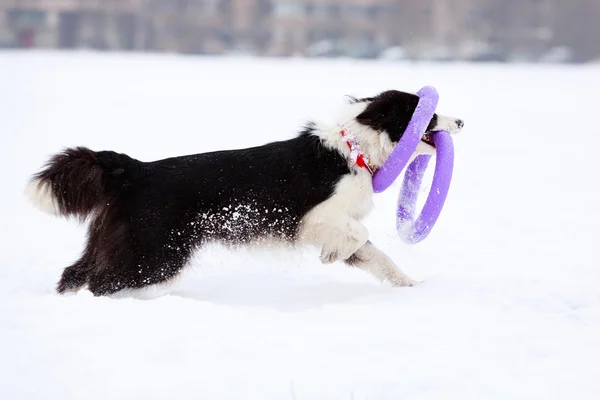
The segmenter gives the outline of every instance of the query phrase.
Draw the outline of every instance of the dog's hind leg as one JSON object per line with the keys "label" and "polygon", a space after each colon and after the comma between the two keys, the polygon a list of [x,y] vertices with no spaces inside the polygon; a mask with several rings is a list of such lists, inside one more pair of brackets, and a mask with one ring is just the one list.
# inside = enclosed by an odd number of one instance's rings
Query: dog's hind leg
{"label": "dog's hind leg", "polygon": [[369,241],[368,241],[346,260],[345,264],[368,271],[380,281],[388,281],[394,286],[400,287],[413,286],[418,283],[410,278],[403,272],[396,265],[389,257]]}
{"label": "dog's hind leg", "polygon": [[176,276],[186,265],[190,257],[191,250],[183,248],[166,248],[158,245],[153,253],[147,248],[147,252],[137,253],[129,248],[125,248],[110,258],[110,264],[99,270],[89,277],[88,288],[95,296],[111,295],[124,289],[141,289],[153,285],[167,282]]}
{"label": "dog's hind leg", "polygon": [[56,289],[59,294],[72,291],[76,291],[78,290],[87,283],[90,270],[90,260],[86,252],[76,263],[71,266],[65,268]]}

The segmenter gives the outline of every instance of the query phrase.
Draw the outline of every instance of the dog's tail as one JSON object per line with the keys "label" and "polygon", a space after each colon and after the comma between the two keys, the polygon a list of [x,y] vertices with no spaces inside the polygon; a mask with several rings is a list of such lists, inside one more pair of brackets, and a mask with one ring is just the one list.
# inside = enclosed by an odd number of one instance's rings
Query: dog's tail
{"label": "dog's tail", "polygon": [[73,216],[83,221],[88,215],[105,207],[130,183],[137,173],[141,162],[133,159],[126,155],[108,151],[96,152],[84,147],[68,148],[53,156],[41,171],[34,175],[27,186],[26,194],[41,210],[57,215],[68,217]]}

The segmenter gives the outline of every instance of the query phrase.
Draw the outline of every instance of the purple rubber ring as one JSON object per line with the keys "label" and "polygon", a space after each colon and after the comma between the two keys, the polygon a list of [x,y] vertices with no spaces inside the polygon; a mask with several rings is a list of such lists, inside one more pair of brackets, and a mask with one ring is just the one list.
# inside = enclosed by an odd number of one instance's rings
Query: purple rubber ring
{"label": "purple rubber ring", "polygon": [[[416,203],[421,182],[430,160],[430,155],[418,155],[407,169],[398,199],[396,227],[400,238],[408,244],[415,244],[426,238],[435,224],[441,212],[447,196],[452,176],[454,157],[453,141],[447,131],[439,131],[432,134],[436,150],[436,163],[432,185],[424,206],[419,216],[414,218]],[[426,86],[417,93],[420,99],[412,118],[401,139],[388,159],[373,178],[373,188],[375,193],[380,193],[387,189],[401,173],[420,141],[435,111],[439,97],[435,88]]]}

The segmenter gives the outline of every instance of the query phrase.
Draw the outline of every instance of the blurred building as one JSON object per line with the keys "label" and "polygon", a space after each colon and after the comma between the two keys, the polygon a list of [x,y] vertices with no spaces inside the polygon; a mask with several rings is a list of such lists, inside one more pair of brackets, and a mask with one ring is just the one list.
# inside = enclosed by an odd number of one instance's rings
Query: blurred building
{"label": "blurred building", "polygon": [[11,47],[73,48],[82,47],[92,47],[102,49],[135,49],[135,20],[140,8],[140,0],[0,0],[0,44]]}
{"label": "blurred building", "polygon": [[401,40],[395,27],[403,7],[403,3],[392,0],[307,0],[302,2],[290,0],[276,0],[272,2],[269,14],[265,16],[265,23],[268,27],[270,35],[265,49],[266,53],[276,55],[344,55],[356,57],[373,57],[380,50]]}
{"label": "blurred building", "polygon": [[230,48],[232,36],[232,2],[225,0],[143,0],[139,15],[139,19],[141,42],[139,46],[143,49],[184,53],[224,53]]}
{"label": "blurred building", "polygon": [[257,55],[327,57],[343,56],[364,58],[385,57],[435,60],[526,61],[585,61],[600,57],[600,0],[275,0],[0,0],[0,47],[84,48],[205,54],[246,53]]}

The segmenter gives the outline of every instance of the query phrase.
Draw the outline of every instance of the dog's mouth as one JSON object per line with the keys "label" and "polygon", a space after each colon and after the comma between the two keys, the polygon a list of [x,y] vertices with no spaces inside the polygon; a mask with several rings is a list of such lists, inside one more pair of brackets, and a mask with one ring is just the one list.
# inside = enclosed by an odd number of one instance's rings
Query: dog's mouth
{"label": "dog's mouth", "polygon": [[421,141],[429,145],[434,148],[435,148],[435,145],[432,134],[427,134],[427,133],[422,136]]}

